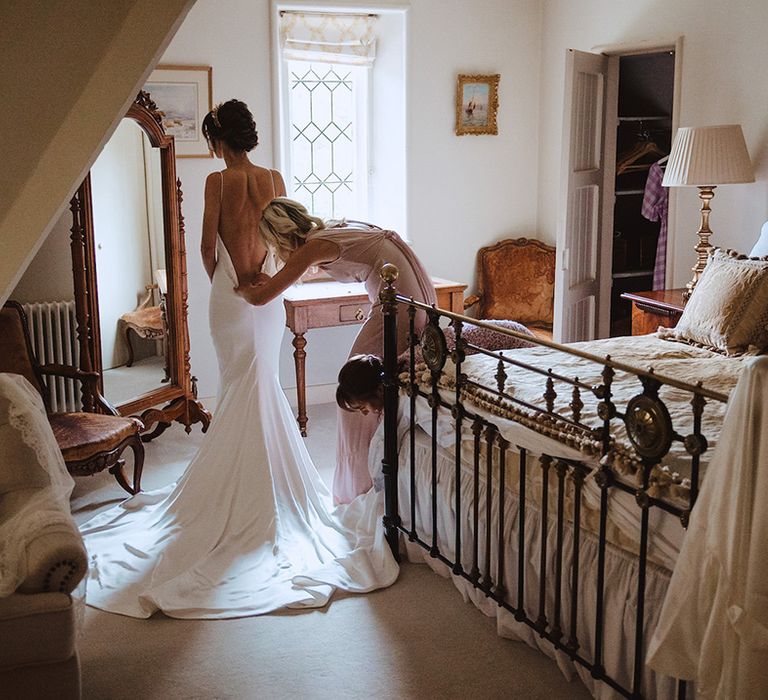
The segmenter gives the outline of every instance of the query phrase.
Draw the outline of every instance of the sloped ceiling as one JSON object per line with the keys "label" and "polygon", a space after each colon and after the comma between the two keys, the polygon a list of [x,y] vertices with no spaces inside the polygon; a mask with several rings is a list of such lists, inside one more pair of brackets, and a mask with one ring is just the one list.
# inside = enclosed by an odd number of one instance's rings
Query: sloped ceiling
{"label": "sloped ceiling", "polygon": [[195,0],[111,0],[102,4],[88,0],[69,0],[65,3],[12,0],[0,8],[0,101],[0,133],[3,137],[0,173],[0,302],[4,302],[121,118],[188,12]]}

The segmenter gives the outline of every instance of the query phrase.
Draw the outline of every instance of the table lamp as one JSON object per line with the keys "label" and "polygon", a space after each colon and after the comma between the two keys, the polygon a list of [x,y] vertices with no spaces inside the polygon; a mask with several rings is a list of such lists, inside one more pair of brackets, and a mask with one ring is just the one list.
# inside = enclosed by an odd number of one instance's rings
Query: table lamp
{"label": "table lamp", "polygon": [[740,124],[698,127],[680,127],[676,133],[662,183],[665,187],[694,186],[699,187],[699,196],[702,202],[700,227],[697,232],[698,241],[694,248],[697,254],[697,261],[692,269],[694,274],[684,293],[685,300],[689,298],[706,264],[711,247],[708,239],[712,233],[709,227],[710,203],[716,186],[726,184],[754,182],[753,170]]}

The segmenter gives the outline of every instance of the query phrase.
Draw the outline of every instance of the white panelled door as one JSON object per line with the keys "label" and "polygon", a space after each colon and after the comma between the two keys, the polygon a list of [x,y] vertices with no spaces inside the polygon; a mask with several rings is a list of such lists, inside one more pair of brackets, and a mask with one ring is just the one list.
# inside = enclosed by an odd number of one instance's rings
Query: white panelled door
{"label": "white panelled door", "polygon": [[563,153],[561,211],[558,229],[554,337],[562,343],[593,339],[598,335],[598,305],[600,301],[600,252],[604,166],[603,129],[609,59],[605,55],[569,50],[566,59],[564,119],[562,149]]}

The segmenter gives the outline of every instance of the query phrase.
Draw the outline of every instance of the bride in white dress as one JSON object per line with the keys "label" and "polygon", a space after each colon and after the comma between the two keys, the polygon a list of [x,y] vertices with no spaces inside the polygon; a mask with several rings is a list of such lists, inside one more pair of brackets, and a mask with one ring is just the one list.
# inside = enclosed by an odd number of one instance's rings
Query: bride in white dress
{"label": "bride in white dress", "polygon": [[281,297],[263,306],[252,306],[233,291],[239,281],[261,267],[265,251],[256,231],[263,207],[275,196],[286,194],[280,174],[251,164],[246,154],[256,145],[256,132],[250,112],[242,102],[232,100],[217,107],[205,119],[203,129],[215,154],[226,159],[228,170],[208,176],[203,238],[203,260],[212,282],[209,318],[220,370],[220,384],[214,419],[200,450],[177,483],[158,491],[138,494],[81,526],[91,563],[85,601],[94,607],[135,617],[148,617],[158,610],[176,618],[227,618],[262,614],[284,607],[320,607],[327,603],[335,588],[362,593],[392,584],[399,571],[384,538],[380,497],[372,492],[333,512],[330,494],[311,461],[278,379],[279,354],[285,321]]}

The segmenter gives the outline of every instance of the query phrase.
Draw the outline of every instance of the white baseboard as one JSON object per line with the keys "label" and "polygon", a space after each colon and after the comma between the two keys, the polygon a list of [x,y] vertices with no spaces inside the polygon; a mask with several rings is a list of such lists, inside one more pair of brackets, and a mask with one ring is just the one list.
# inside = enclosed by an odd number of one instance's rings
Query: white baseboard
{"label": "white baseboard", "polygon": [[[335,404],[335,395],[337,384],[331,384],[311,385],[306,387],[306,400],[307,406],[332,403],[330,404]],[[294,410],[298,405],[296,393],[296,387],[283,388],[290,404]],[[216,397],[201,397],[200,400],[205,407],[212,411],[215,409]]]}
{"label": "white baseboard", "polygon": [[[336,390],[337,386],[335,383],[329,384],[312,385],[306,386],[306,403],[308,406],[322,404],[335,403]],[[295,387],[289,387],[284,390],[291,406],[295,409],[298,405]]]}

